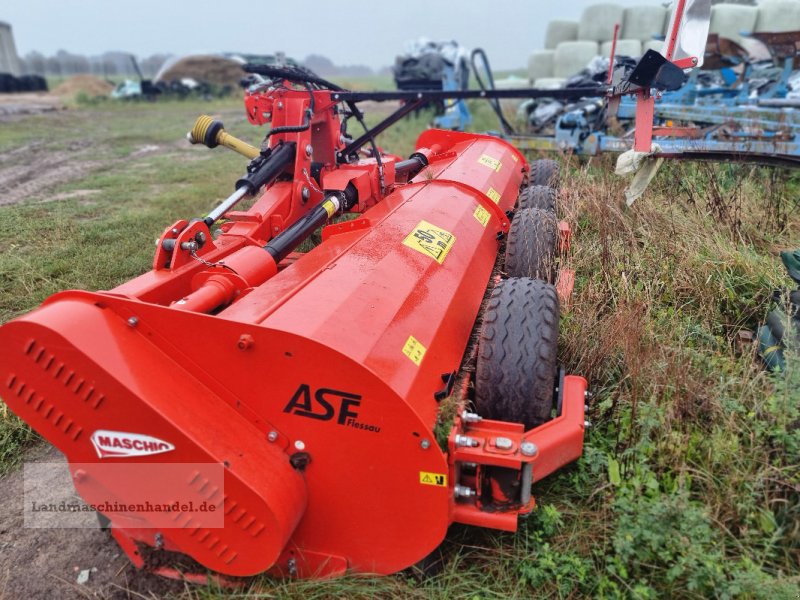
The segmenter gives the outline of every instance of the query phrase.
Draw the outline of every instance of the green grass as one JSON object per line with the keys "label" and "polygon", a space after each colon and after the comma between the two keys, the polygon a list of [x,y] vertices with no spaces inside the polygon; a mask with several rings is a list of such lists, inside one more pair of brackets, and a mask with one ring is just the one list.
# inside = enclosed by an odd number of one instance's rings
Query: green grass
{"label": "green grass", "polygon": [[[561,358],[569,371],[587,376],[595,393],[588,416],[592,420],[582,460],[534,486],[539,507],[514,535],[454,527],[443,547],[443,572],[422,581],[406,573],[384,578],[350,576],[329,582],[257,580],[252,589],[235,592],[189,587],[182,598],[532,598],[799,598],[800,590],[800,367],[795,360],[785,378],[764,374],[750,348],[738,346],[737,332],[755,328],[767,313],[772,288],[788,285],[776,255],[778,249],[797,245],[800,222],[796,201],[800,179],[785,172],[737,166],[668,164],[645,197],[629,210],[620,205],[624,183],[611,175],[612,161],[567,162],[561,212],[575,224],[574,251],[567,261],[578,273],[573,309],[562,318]],[[182,152],[178,142],[200,111],[223,115],[229,128],[255,142],[259,136],[243,121],[237,100],[211,103],[107,104],[2,125],[0,153],[45,139],[48,148],[63,152],[76,138],[91,143],[82,160],[108,159],[107,166],[19,205],[0,208],[0,323],[32,308],[51,293],[66,288],[107,289],[148,269],[154,240],[173,219],[200,215],[228,192],[244,166],[243,160],[224,150]],[[0,473],[13,467],[36,436],[5,410],[0,415]],[[423,112],[383,135],[380,145],[405,156],[433,115]],[[473,104],[477,129],[496,128],[494,117],[484,104]],[[96,189],[92,195],[47,202],[50,194]],[[137,149],[150,144],[165,146],[159,154],[136,155]]]}

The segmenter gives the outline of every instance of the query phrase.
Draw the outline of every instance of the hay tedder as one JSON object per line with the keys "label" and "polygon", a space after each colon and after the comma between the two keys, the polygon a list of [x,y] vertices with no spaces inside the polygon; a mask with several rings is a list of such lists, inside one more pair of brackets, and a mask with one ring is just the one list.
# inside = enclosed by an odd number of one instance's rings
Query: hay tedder
{"label": "hay tedder", "polygon": [[[418,563],[438,547],[453,522],[514,532],[519,518],[533,510],[532,484],[582,456],[587,381],[557,368],[560,303],[570,296],[575,274],[559,265],[570,244],[570,226],[555,219],[559,166],[551,161],[528,162],[512,145],[490,136],[435,130],[423,132],[411,157],[403,159],[378,149],[374,137],[425,101],[411,96],[399,111],[356,138],[347,131],[348,120],[364,121],[356,102],[372,97],[351,93],[298,68],[253,65],[249,70],[263,78],[245,94],[246,114],[252,124],[272,126],[259,149],[229,135],[219,121],[201,116],[190,133],[191,142],[230,147],[251,161],[232,194],[204,218],[176,221],[158,238],[152,270],[108,292],[65,291],[48,299],[40,308],[0,327],[0,397],[19,415],[66,456],[76,490],[91,506],[101,506],[112,535],[135,565],[164,575],[201,576],[208,571],[234,577],[263,573],[304,577],[334,576],[349,571],[389,574]],[[115,507],[144,490],[163,503],[190,496],[218,508],[219,522],[185,508],[144,515]],[[320,243],[304,254],[297,251],[322,226]],[[203,474],[202,465],[220,465],[220,481]],[[664,65],[657,64],[649,79],[664,76]]]}

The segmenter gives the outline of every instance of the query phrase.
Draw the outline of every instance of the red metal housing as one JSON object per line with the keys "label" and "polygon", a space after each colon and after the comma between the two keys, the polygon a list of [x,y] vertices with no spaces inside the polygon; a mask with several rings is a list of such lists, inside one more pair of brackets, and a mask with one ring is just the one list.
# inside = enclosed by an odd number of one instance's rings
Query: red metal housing
{"label": "red metal housing", "polygon": [[[213,463],[225,465],[224,493],[210,494],[225,513],[224,528],[212,528],[198,520],[168,528],[111,519],[114,535],[137,566],[148,565],[141,552],[148,547],[185,554],[215,572],[242,577],[266,571],[301,576],[334,575],[346,570],[390,574],[418,562],[438,546],[453,521],[514,531],[518,514],[530,511],[533,501],[500,511],[454,497],[466,463],[480,469],[498,465],[521,473],[529,464],[537,480],[582,454],[585,380],[576,376],[564,379],[562,415],[528,433],[515,423],[454,421],[447,451],[440,450],[434,433],[448,374],[458,373],[498,252],[528,166],[520,152],[494,137],[431,130],[422,134],[417,146],[429,165],[409,181],[395,179],[396,157],[384,155],[383,183],[374,157],[336,168],[339,125],[332,104],[319,95],[312,130],[291,136],[300,149],[313,145],[313,159],[324,162],[319,189],[303,200],[302,189],[310,184],[312,154],[299,151],[292,179],[269,185],[247,212],[232,212],[215,240],[204,222],[179,221],[165,231],[161,241],[204,241],[193,255],[159,248],[151,271],[109,292],[65,292],[48,299],[40,308],[0,328],[0,395],[13,410],[64,453],[71,464],[131,461],[123,456],[98,457],[90,439],[97,430],[147,435],[164,441],[174,449],[138,458],[142,463]],[[342,190],[352,183],[358,191],[357,219],[328,225],[317,248],[275,264],[261,247],[311,209],[330,190]],[[309,101],[305,90],[249,98],[248,115],[256,123],[283,112],[288,123],[300,121]],[[120,493],[115,482],[84,467],[75,487],[90,504]],[[457,448],[455,436],[467,433],[479,442],[476,447]],[[184,309],[188,297],[195,309],[212,296],[210,314]],[[512,447],[499,450],[494,443],[499,434],[512,440]],[[536,452],[522,453],[521,443],[534,442]],[[176,485],[197,486],[196,478]]]}

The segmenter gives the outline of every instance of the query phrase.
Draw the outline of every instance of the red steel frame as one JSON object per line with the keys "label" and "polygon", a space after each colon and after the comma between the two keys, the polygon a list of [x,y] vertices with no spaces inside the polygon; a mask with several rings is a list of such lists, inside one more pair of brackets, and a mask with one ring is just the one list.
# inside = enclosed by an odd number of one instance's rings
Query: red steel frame
{"label": "red steel frame", "polygon": [[[234,577],[264,572],[311,577],[338,575],[347,570],[390,574],[411,565],[436,548],[453,522],[513,531],[519,515],[531,511],[534,500],[496,505],[505,496],[490,475],[497,466],[539,480],[582,455],[586,380],[573,375],[563,378],[561,415],[529,432],[522,425],[463,417],[468,398],[464,395],[444,452],[436,446],[435,430],[446,374],[459,370],[521,184],[530,167],[517,149],[494,137],[430,130],[419,136],[417,151],[427,166],[411,178],[396,174],[397,157],[384,153],[382,170],[373,156],[337,166],[336,154],[341,148],[339,110],[327,91],[314,91],[314,110],[309,130],[273,135],[270,145],[293,141],[299,149],[290,175],[261,191],[248,211],[230,211],[216,239],[204,221],[178,220],[162,234],[151,271],[108,292],[63,292],[48,299],[41,308],[0,328],[0,392],[9,406],[65,454],[70,463],[125,462],[124,457],[98,458],[88,440],[93,430],[136,432],[168,441],[175,450],[141,459],[149,463],[225,463],[225,529],[212,530],[202,524],[155,530],[112,519],[112,534],[135,565],[173,576],[178,571],[147,563],[141,549],[151,547],[187,554],[212,571]],[[356,189],[355,219],[329,225],[315,250],[276,261],[261,247],[311,211],[327,193]],[[300,123],[310,106],[309,93],[286,85],[246,97],[249,120],[275,127]],[[101,502],[116,484],[89,470],[76,479],[76,487],[88,502]],[[574,272],[563,271],[558,291],[566,301],[574,284]],[[478,498],[456,498],[455,486],[474,486]],[[562,250],[570,248],[570,227],[560,224]],[[414,246],[433,231],[439,248]],[[456,436],[469,436],[474,442],[465,448]],[[323,163],[317,180],[311,176],[316,163]],[[202,240],[194,252],[181,249]]]}

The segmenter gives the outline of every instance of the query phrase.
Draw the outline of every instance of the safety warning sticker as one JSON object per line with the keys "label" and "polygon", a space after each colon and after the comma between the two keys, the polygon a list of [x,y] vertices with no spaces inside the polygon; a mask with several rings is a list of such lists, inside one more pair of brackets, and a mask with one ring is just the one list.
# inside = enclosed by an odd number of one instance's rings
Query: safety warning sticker
{"label": "safety warning sticker", "polygon": [[403,353],[413,362],[418,366],[420,365],[427,350],[425,346],[421,343],[413,336],[410,335],[403,348]]}
{"label": "safety warning sticker", "polygon": [[479,163],[492,169],[497,172],[501,171],[502,166],[502,162],[486,154],[483,154],[478,160]]}
{"label": "safety warning sticker", "polygon": [[477,221],[485,228],[490,218],[490,213],[485,209],[479,205],[474,212],[474,216]]}
{"label": "safety warning sticker", "polygon": [[495,204],[499,204],[499,202],[501,198],[501,194],[495,190],[496,189],[490,187],[486,194]]}
{"label": "safety warning sticker", "polygon": [[440,487],[447,487],[447,476],[444,474],[425,472],[421,471],[419,474],[420,484],[435,486]]}
{"label": "safety warning sticker", "polygon": [[403,244],[411,248],[431,257],[442,265],[455,242],[455,236],[448,232],[435,226],[423,219],[404,240]]}

